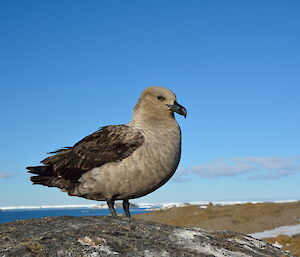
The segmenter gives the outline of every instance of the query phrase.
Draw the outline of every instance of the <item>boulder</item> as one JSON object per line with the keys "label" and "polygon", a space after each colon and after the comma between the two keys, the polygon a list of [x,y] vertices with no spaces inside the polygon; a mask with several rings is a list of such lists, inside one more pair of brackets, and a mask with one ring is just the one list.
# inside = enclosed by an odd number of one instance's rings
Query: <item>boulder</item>
{"label": "boulder", "polygon": [[0,257],[31,256],[52,257],[56,256],[93,257],[103,256],[154,257],[166,256],[164,257],[203,256],[210,257],[215,256],[220,257],[224,256],[237,257],[255,257],[270,256],[274,257],[293,256],[269,244],[246,235],[234,232],[226,231],[213,231],[196,228],[183,228],[164,225],[147,221],[131,219],[123,217],[97,216],[87,216],[83,217],[50,217],[39,219],[23,220],[0,224]]}

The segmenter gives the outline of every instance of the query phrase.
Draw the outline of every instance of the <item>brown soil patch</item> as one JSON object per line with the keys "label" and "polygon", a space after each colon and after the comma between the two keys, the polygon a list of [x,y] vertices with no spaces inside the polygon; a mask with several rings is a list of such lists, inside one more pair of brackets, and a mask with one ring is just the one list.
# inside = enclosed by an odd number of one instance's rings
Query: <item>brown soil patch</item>
{"label": "brown soil patch", "polygon": [[229,230],[247,234],[268,230],[281,226],[290,225],[294,225],[300,223],[300,201],[296,202],[288,203],[262,203],[252,204],[252,203],[232,205],[222,206],[216,206],[211,204],[205,209],[195,206],[175,207],[165,210],[161,210],[143,214],[134,215],[134,218],[148,220],[171,225],[186,227],[201,227],[206,229],[221,230]]}
{"label": "brown soil patch", "polygon": [[300,234],[292,237],[291,237],[284,235],[279,235],[275,238],[264,238],[263,240],[271,244],[273,244],[276,242],[283,246],[282,247],[281,249],[288,251],[296,256],[300,256]]}

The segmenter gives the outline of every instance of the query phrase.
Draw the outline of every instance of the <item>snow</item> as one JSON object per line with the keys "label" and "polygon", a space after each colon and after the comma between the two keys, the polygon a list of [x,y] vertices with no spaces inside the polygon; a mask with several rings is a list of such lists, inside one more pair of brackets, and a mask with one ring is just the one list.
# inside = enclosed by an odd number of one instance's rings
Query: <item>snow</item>
{"label": "snow", "polygon": [[292,236],[295,235],[300,234],[300,224],[296,224],[298,225],[284,226],[278,227],[274,229],[260,232],[254,233],[249,235],[255,238],[260,239],[270,237],[275,237],[281,234],[284,235]]}
{"label": "snow", "polygon": [[138,206],[140,207],[138,208],[146,208],[153,209],[151,208],[161,207],[161,204],[153,203],[147,203],[141,202],[143,203],[133,203]]}

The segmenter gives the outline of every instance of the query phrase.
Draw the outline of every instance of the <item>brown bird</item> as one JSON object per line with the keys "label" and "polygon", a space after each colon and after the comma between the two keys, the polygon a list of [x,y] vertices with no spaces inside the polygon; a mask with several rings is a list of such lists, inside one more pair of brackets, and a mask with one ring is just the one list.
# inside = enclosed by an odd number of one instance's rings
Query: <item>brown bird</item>
{"label": "brown bird", "polygon": [[186,109],[177,103],[175,94],[167,88],[161,87],[150,87],[145,89],[134,108],[132,120],[127,124],[106,126],[82,139],[72,147],[67,147],[51,153],[51,156],[41,161],[42,166],[27,167],[27,171],[37,175],[30,178],[33,183],[50,187],[58,187],[72,196],[77,196],[94,200],[107,201],[112,216],[116,216],[114,205],[114,200],[123,200],[123,206],[126,216],[130,218],[129,205],[129,200],[149,194],[167,182],[175,172],[179,163],[181,154],[181,130],[174,117],[174,112],[186,117],[187,113]]}

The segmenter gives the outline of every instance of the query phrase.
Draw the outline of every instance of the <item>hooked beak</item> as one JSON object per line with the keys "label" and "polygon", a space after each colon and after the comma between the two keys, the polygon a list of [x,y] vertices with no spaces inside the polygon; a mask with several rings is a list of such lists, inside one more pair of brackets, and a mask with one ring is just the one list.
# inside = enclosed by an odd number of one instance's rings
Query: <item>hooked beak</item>
{"label": "hooked beak", "polygon": [[172,111],[184,116],[186,119],[187,113],[187,112],[185,108],[175,101],[173,105],[165,104],[169,107],[170,111],[171,109]]}

